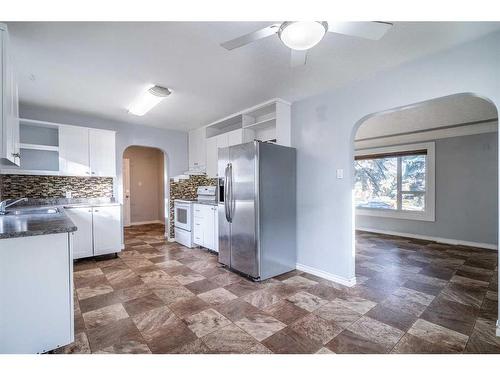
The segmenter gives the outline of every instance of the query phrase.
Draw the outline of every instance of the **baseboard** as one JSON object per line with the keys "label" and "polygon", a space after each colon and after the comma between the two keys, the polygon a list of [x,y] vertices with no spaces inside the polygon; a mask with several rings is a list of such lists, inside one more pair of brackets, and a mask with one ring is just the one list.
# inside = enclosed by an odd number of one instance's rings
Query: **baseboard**
{"label": "baseboard", "polygon": [[497,319],[496,328],[496,336],[499,336],[500,338],[500,323]]}
{"label": "baseboard", "polygon": [[160,220],[153,220],[151,221],[133,222],[130,223],[130,226],[144,225],[147,224],[162,224],[164,223]]}
{"label": "baseboard", "polygon": [[475,242],[459,240],[439,237],[429,236],[409,233],[392,231],[382,230],[370,228],[358,227],[356,230],[375,233],[391,235],[403,237],[433,241],[440,243],[473,247],[482,248],[492,250],[498,250],[498,245],[494,244]]}
{"label": "baseboard", "polygon": [[306,272],[325,279],[350,287],[354,286],[356,283],[356,277],[349,279],[332,274],[312,267],[297,263],[295,268],[301,271]]}

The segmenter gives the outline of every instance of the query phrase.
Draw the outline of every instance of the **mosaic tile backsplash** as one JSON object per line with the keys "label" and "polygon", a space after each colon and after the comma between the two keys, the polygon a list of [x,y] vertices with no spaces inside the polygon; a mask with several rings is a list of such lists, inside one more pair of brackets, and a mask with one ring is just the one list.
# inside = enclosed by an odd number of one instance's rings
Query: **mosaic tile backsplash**
{"label": "mosaic tile backsplash", "polygon": [[182,179],[175,183],[173,179],[170,179],[170,222],[171,224],[169,229],[170,238],[174,238],[174,199],[184,199],[189,200],[196,199],[197,195],[197,188],[200,186],[207,186],[216,185],[217,179],[208,177],[204,175],[193,175],[188,179]]}
{"label": "mosaic tile backsplash", "polygon": [[109,177],[85,177],[63,176],[46,176],[24,175],[0,175],[0,195],[1,199],[11,199],[20,197],[37,198],[64,198],[67,191],[71,191],[73,198],[99,198],[103,197],[111,198],[113,195],[113,178]]}

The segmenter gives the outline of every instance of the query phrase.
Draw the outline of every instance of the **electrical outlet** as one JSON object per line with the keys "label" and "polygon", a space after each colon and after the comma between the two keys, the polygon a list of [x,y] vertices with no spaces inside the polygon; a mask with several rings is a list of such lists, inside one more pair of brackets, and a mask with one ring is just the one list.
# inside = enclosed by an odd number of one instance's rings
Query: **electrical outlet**
{"label": "electrical outlet", "polygon": [[343,169],[337,169],[336,171],[336,175],[337,179],[343,179],[344,175],[344,173]]}
{"label": "electrical outlet", "polygon": [[66,191],[65,193],[65,197],[69,199],[72,198],[72,192],[70,191]]}

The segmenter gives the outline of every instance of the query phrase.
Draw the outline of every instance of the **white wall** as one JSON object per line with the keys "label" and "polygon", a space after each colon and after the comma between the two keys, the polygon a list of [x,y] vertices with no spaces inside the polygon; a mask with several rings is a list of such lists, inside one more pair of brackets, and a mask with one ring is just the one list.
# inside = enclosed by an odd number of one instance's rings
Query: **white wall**
{"label": "white wall", "polygon": [[[353,239],[353,207],[352,202],[353,172],[353,141],[355,132],[362,118],[374,113],[457,93],[471,92],[489,98],[497,107],[500,103],[500,77],[498,63],[500,59],[500,33],[494,33],[480,39],[376,75],[366,80],[294,103],[292,107],[292,146],[297,147],[297,228],[298,262],[312,269],[320,270],[341,280],[350,280],[355,277]],[[335,169],[344,169],[344,179],[335,179]]]}

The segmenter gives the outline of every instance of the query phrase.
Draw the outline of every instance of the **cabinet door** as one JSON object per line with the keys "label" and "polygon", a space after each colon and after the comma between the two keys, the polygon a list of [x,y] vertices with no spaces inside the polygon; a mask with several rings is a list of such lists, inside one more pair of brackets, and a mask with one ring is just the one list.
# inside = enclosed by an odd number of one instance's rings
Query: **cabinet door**
{"label": "cabinet door", "polygon": [[203,234],[204,232],[204,242],[203,246],[214,251],[215,247],[215,214],[214,207],[206,205],[205,208],[205,216]]}
{"label": "cabinet door", "polygon": [[204,223],[205,219],[204,214],[204,206],[200,204],[193,204],[193,233],[194,243],[201,246],[204,246]]}
{"label": "cabinet door", "polygon": [[227,133],[227,138],[228,146],[231,146],[241,144],[243,141],[243,131],[242,129],[238,129]]}
{"label": "cabinet door", "polygon": [[102,206],[93,208],[93,233],[94,255],[99,255],[117,252],[121,251],[122,239],[121,214],[121,206]]}
{"label": "cabinet door", "polygon": [[205,139],[205,128],[189,131],[189,168],[196,170],[204,170],[206,165],[205,158],[206,160]]}
{"label": "cabinet door", "polygon": [[93,256],[92,225],[92,208],[88,207],[82,207],[80,208],[69,208],[65,209],[65,212],[77,227],[77,231],[73,235],[73,259],[76,259]]}
{"label": "cabinet door", "polygon": [[116,165],[115,161],[116,157],[115,152],[115,132],[113,131],[93,129],[89,129],[89,148],[90,170],[92,176],[103,176],[114,177],[116,174]]}
{"label": "cabinet door", "polygon": [[217,158],[218,160],[217,153],[218,152],[217,145],[217,137],[206,138],[206,170],[207,176],[212,177],[217,177]]}
{"label": "cabinet door", "polygon": [[89,128],[70,126],[59,126],[59,167],[61,175],[78,176],[90,176],[89,151]]}

